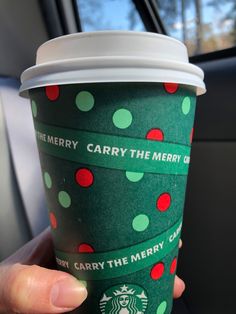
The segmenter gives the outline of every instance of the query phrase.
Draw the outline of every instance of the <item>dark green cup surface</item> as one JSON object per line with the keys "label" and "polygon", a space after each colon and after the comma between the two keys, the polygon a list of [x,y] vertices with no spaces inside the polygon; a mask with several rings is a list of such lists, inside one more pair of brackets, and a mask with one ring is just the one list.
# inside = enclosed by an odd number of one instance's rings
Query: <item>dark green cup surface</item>
{"label": "dark green cup surface", "polygon": [[88,299],[74,313],[161,314],[171,313],[174,276],[176,271],[178,251],[178,242],[180,236],[194,117],[196,96],[194,88],[176,84],[148,83],[92,83],[42,87],[30,90],[30,95],[44,183],[58,268],[73,274],[88,287]]}

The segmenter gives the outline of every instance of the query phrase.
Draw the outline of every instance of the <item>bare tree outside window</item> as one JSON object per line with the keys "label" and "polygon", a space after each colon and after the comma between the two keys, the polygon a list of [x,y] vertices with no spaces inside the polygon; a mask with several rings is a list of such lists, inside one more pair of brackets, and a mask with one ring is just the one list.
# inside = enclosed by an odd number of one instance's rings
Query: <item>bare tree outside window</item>
{"label": "bare tree outside window", "polygon": [[236,45],[236,1],[234,0],[225,0],[221,2],[222,1],[214,0],[210,0],[208,3],[208,5],[213,7],[215,11],[215,12],[224,10],[224,9],[227,5],[227,9],[225,9],[225,13],[221,20],[218,22],[220,23],[222,28],[227,27],[227,26],[232,29],[230,30],[229,28],[229,34],[230,38],[232,41],[233,45]]}
{"label": "bare tree outside window", "polygon": [[166,27],[168,34],[182,41],[187,45],[190,55],[195,55],[228,48],[236,45],[236,0],[226,0],[222,1],[216,0],[165,0],[167,1],[156,0],[159,10],[160,15]]}

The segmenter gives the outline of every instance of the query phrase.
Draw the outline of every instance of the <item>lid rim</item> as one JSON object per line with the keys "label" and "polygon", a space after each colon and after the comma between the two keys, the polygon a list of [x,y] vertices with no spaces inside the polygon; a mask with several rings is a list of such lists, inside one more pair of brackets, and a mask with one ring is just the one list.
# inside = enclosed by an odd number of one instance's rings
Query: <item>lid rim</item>
{"label": "lid rim", "polygon": [[[198,77],[189,73],[185,75],[188,75],[188,80],[186,80],[180,71],[174,71],[176,72],[160,69],[158,72],[153,69],[149,69],[147,76],[147,69],[145,68],[129,70],[126,72],[127,68],[120,68],[119,71],[116,71],[116,75],[111,77],[111,73],[115,70],[111,68],[104,69],[104,68],[94,70],[92,69],[87,69],[76,71],[60,72],[43,75],[27,80],[21,85],[20,91],[21,95],[25,90],[51,85],[79,84],[88,83],[131,82],[159,83],[163,83],[167,82],[183,84],[192,86],[196,88],[198,95],[205,93],[205,85],[202,80]],[[165,75],[163,74],[165,71]]]}
{"label": "lid rim", "polygon": [[[33,66],[27,69],[22,73],[21,78],[21,82],[24,83],[26,79],[30,79],[38,76],[33,73],[38,72],[45,70],[44,75],[52,73],[61,72],[60,69],[62,68],[64,72],[71,71],[71,67],[76,71],[87,69],[89,70],[94,69],[99,69],[103,68],[108,69],[126,68],[147,69],[156,69],[154,70],[162,69],[185,72],[195,75],[200,79],[204,79],[204,73],[202,69],[192,64],[188,63],[179,62],[174,60],[162,60],[147,58],[117,57],[111,56],[113,57],[99,58],[95,57],[72,59],[50,62],[38,65]],[[123,64],[118,64],[119,61]],[[56,71],[52,69],[57,68]],[[65,65],[67,67],[65,70]]]}

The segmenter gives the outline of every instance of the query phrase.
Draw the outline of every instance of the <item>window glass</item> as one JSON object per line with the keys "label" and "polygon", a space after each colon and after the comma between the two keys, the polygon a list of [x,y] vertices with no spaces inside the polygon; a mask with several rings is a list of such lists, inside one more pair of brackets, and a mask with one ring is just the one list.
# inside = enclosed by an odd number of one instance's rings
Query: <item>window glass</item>
{"label": "window glass", "polygon": [[83,31],[106,30],[127,30],[144,31],[145,28],[139,15],[132,1],[133,0],[78,0],[76,1],[78,9],[81,25]]}
{"label": "window glass", "polygon": [[160,15],[168,34],[182,41],[187,45],[190,55],[197,55],[205,53],[228,48],[236,45],[236,0],[226,0],[222,1],[216,0],[156,0]]}

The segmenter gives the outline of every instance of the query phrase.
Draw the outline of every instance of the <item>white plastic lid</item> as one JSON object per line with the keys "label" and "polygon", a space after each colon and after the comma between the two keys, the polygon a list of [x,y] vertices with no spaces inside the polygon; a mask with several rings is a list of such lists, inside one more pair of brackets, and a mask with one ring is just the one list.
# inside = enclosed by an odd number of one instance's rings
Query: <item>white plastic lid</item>
{"label": "white plastic lid", "polygon": [[145,32],[117,31],[101,31],[97,32],[89,32],[72,34],[56,38],[47,42],[40,46],[37,52],[37,56],[36,65],[24,71],[21,77],[22,84],[20,88],[20,94],[26,97],[29,89],[45,86],[59,84],[89,83],[102,82],[169,82],[190,85],[196,87],[197,96],[205,93],[204,74],[200,68],[189,63],[187,50],[184,44],[177,40],[163,35]]}

